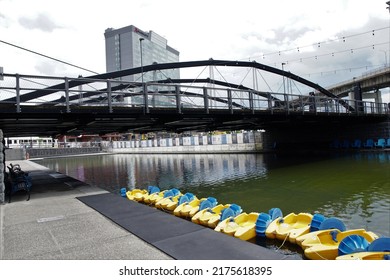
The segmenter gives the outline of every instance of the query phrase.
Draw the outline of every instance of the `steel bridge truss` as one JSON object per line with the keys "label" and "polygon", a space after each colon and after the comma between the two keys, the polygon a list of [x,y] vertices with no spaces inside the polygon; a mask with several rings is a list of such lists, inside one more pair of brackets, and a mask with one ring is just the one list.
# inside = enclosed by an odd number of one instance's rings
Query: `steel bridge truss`
{"label": "steel bridge truss", "polygon": [[377,116],[381,117],[390,115],[388,104],[357,100],[340,99],[316,84],[284,71],[257,63],[220,61],[209,60],[207,61],[144,66],[142,71],[208,65],[224,65],[244,67],[252,67],[288,77],[311,87],[321,94],[299,95],[259,91],[239,85],[211,79],[197,79],[167,80],[142,83],[121,81],[119,77],[140,73],[141,69],[137,68],[83,78],[76,78],[7,74],[3,74],[0,83],[0,113],[2,118],[0,128],[10,136],[37,133],[46,135],[119,132],[133,131],[142,132],[165,130],[176,131],[226,129],[259,129],[275,121],[279,122],[293,116]]}

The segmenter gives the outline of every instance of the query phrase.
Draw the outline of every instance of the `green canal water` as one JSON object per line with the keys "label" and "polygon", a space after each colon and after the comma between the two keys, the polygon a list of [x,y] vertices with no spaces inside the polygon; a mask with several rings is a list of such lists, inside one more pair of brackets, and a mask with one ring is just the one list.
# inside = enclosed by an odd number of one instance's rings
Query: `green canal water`
{"label": "green canal water", "polygon": [[[235,203],[240,205],[245,212],[268,212],[269,208],[277,207],[281,209],[284,215],[294,212],[320,213],[328,217],[336,217],[341,219],[348,229],[363,228],[374,232],[380,236],[390,236],[390,152],[379,152],[343,153],[328,155],[290,155],[268,154],[220,154],[198,155],[110,155],[49,159],[38,161],[42,165],[108,191],[119,194],[122,187],[133,188],[145,188],[150,185],[156,185],[163,189],[175,187],[184,192],[192,192],[200,198],[211,196],[216,197],[220,203]],[[266,242],[260,245],[268,247],[282,248],[286,254],[295,254],[300,250],[285,245]]]}

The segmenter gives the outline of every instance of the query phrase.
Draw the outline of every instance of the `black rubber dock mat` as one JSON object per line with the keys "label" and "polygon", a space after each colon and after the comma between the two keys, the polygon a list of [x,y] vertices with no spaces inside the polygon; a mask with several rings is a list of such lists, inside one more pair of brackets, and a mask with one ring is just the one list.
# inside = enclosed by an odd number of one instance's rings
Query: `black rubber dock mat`
{"label": "black rubber dock mat", "polygon": [[184,260],[221,260],[225,259],[234,260],[252,259],[272,260],[291,259],[290,257],[270,250],[261,246],[232,237],[215,231],[209,228],[195,224],[189,221],[164,212],[149,206],[141,204],[111,193],[106,193],[97,195],[78,197],[79,200],[108,218],[123,228],[159,249],[175,259]]}

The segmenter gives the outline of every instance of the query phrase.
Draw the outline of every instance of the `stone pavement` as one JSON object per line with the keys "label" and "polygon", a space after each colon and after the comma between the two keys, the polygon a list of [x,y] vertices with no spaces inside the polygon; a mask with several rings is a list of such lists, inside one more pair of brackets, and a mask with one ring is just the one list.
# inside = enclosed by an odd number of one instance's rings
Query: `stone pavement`
{"label": "stone pavement", "polygon": [[130,233],[81,202],[76,197],[107,192],[91,186],[67,176],[48,169],[31,161],[12,161],[5,164],[20,164],[22,170],[28,172],[32,178],[33,184],[30,201],[26,201],[26,193],[20,192],[12,196],[11,203],[6,202],[0,205],[0,259],[7,260],[34,260],[41,259],[48,260],[52,259],[65,260],[112,260],[137,259],[141,260],[172,259],[172,258]]}

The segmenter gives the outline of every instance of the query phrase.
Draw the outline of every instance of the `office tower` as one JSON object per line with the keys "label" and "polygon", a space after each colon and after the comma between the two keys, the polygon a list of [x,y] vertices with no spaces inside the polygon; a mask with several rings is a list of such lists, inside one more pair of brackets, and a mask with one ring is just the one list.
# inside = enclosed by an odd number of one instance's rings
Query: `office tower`
{"label": "office tower", "polygon": [[[126,69],[149,65],[156,63],[162,64],[160,63],[179,62],[179,52],[171,47],[167,45],[167,40],[153,31],[146,32],[132,25],[117,29],[110,28],[106,29],[104,34],[105,38],[106,56],[106,71],[111,72]],[[120,78],[125,81],[136,82],[169,79],[167,78],[176,79],[180,77],[179,69],[155,71],[144,73],[142,78],[140,74],[124,77]]]}

